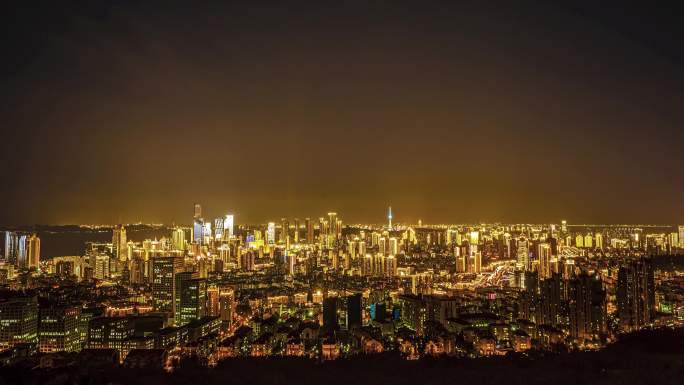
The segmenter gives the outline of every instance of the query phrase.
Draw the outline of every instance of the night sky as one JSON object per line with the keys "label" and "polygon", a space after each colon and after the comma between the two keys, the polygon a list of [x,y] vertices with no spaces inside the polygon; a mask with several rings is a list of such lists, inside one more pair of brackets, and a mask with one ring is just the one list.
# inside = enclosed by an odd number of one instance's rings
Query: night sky
{"label": "night sky", "polygon": [[0,95],[1,225],[144,222],[189,223],[194,202],[202,202],[207,218],[233,212],[238,223],[258,223],[288,217],[318,217],[333,209],[347,222],[383,222],[390,203],[398,222],[468,222],[472,221],[604,223],[684,223],[684,36],[681,7],[668,9],[665,2],[644,9],[613,2],[562,2],[414,2],[400,1],[230,2],[220,3],[116,1],[104,2],[2,2],[2,47]]}

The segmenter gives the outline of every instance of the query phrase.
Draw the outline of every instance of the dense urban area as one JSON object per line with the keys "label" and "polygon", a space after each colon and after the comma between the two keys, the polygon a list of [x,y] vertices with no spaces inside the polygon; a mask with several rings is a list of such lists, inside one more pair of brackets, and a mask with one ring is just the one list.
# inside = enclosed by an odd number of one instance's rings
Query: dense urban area
{"label": "dense urban area", "polygon": [[[286,219],[261,225],[239,224],[232,213],[212,220],[203,218],[201,205],[195,204],[191,226],[131,225],[70,227],[69,231],[111,233],[110,242],[88,241],[81,255],[42,256],[40,232],[20,228],[4,231],[4,258],[0,263],[0,365],[28,369],[82,367],[152,368],[171,372],[188,365],[215,367],[252,358],[293,359],[321,362],[393,354],[407,361],[439,358],[514,357],[601,350],[632,332],[678,329],[684,322],[684,225],[659,225],[530,224],[454,224],[394,223],[390,207],[385,223],[373,225],[347,224],[333,211],[320,218]],[[126,233],[144,227],[167,235],[154,239],[131,240]],[[55,225],[50,232],[67,231]]]}

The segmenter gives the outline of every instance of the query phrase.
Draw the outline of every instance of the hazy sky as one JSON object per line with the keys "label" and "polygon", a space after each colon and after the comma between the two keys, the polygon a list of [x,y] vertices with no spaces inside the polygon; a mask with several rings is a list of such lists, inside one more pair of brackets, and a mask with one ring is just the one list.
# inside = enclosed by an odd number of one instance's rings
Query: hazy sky
{"label": "hazy sky", "polygon": [[317,217],[333,209],[347,222],[383,221],[390,203],[397,221],[452,222],[483,221],[684,222],[684,96],[682,10],[660,4],[658,9],[624,8],[623,2],[548,4],[556,2],[425,1],[293,2],[219,2],[215,3],[126,1],[106,2],[16,2],[3,9],[2,76],[0,86],[0,159],[2,166],[0,224],[153,222],[190,222],[194,202],[201,202],[208,217],[233,212],[238,223],[255,223],[287,217]]}

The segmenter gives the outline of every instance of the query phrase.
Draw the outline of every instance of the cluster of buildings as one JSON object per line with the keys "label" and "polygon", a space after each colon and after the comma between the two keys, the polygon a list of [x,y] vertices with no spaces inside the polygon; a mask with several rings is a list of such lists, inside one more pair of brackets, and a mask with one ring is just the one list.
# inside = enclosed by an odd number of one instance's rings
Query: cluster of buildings
{"label": "cluster of buildings", "polygon": [[315,219],[283,219],[262,225],[236,225],[234,214],[205,221],[200,204],[195,204],[192,226],[168,228],[168,237],[138,241],[129,239],[125,225],[113,227],[111,243],[88,242],[83,255],[40,258],[40,241],[37,236],[6,232],[4,258],[0,265],[0,361],[6,364],[33,359],[41,366],[53,366],[63,362],[87,362],[89,357],[108,357],[105,361],[134,367],[152,363],[168,368],[189,357],[210,365],[228,357],[301,356],[327,360],[358,354],[396,352],[411,360],[430,354],[469,357],[526,353],[531,350],[593,349],[603,347],[622,333],[653,327],[676,327],[684,324],[684,266],[678,254],[684,249],[684,226],[605,226],[556,224],[546,225],[475,224],[471,225],[411,225],[394,223],[390,208],[387,223],[380,225],[344,225],[337,212]]}

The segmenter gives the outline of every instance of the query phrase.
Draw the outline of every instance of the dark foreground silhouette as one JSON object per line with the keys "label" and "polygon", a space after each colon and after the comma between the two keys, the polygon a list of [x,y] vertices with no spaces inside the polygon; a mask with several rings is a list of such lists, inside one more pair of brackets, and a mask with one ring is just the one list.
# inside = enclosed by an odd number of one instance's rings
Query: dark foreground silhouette
{"label": "dark foreground silhouette", "polygon": [[601,351],[563,354],[532,354],[526,357],[504,357],[480,359],[425,359],[418,361],[406,361],[397,356],[388,354],[360,357],[321,364],[302,359],[234,359],[221,362],[216,368],[210,369],[198,366],[190,362],[170,374],[155,370],[117,368],[103,369],[66,368],[47,370],[8,368],[0,369],[0,385],[22,385],[26,384],[79,385],[119,384],[123,385],[184,384],[198,385],[209,384],[301,384],[333,385],[380,384],[404,385],[413,384],[660,384],[684,384],[684,329],[640,332],[623,338],[617,343]]}

